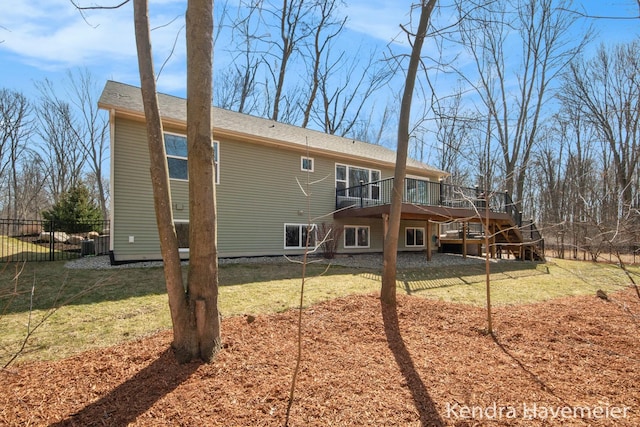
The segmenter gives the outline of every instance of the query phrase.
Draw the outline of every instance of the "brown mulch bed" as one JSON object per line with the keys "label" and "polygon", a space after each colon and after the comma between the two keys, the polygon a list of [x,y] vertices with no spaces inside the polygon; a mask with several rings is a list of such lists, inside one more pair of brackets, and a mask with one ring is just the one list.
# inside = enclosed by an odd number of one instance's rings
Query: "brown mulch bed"
{"label": "brown mulch bed", "polygon": [[[486,317],[483,309],[400,295],[397,310],[383,310],[376,295],[348,297],[317,305],[304,311],[303,357],[289,422],[290,426],[572,425],[640,426],[640,357],[637,349],[640,326],[640,299],[628,289],[610,296],[609,302],[595,296],[566,298],[538,304],[497,308],[494,313],[495,338],[485,333]],[[297,311],[258,317],[251,324],[243,317],[223,319],[224,348],[213,363],[177,365],[170,350],[171,333],[164,332],[139,341],[85,353],[64,360],[21,364],[0,372],[0,425],[109,426],[283,426],[285,421],[290,383],[295,362]]]}

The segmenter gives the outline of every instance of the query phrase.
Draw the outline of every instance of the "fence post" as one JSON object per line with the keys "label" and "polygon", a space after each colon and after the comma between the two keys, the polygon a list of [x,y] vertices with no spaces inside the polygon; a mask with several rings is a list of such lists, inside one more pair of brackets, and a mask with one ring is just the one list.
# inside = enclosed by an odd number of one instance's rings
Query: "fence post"
{"label": "fence post", "polygon": [[49,261],[53,261],[54,259],[54,254],[55,244],[54,240],[55,238],[54,234],[55,222],[54,218],[50,220],[49,241]]}

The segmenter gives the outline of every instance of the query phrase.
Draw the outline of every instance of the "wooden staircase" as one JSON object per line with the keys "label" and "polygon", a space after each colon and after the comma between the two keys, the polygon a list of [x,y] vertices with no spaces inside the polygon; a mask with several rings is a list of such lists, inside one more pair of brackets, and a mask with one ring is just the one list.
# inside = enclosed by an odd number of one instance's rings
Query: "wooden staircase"
{"label": "wooden staircase", "polygon": [[544,240],[533,221],[525,221],[518,227],[514,221],[507,222],[496,222],[493,224],[495,228],[493,231],[494,239],[494,246],[498,257],[506,251],[517,259],[535,261],[545,261],[544,248]]}

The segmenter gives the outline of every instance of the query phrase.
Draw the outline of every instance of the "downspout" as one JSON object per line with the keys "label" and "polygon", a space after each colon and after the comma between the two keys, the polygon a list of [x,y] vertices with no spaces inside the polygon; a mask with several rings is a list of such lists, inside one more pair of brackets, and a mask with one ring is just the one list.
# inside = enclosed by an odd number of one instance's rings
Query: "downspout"
{"label": "downspout", "polygon": [[114,206],[115,202],[114,193],[115,159],[114,153],[115,149],[115,121],[116,117],[115,113],[115,109],[111,108],[109,111],[109,146],[110,164],[109,171],[110,169],[109,182],[109,253],[111,264],[114,264],[114,253],[113,255],[114,245],[115,226],[114,219]]}

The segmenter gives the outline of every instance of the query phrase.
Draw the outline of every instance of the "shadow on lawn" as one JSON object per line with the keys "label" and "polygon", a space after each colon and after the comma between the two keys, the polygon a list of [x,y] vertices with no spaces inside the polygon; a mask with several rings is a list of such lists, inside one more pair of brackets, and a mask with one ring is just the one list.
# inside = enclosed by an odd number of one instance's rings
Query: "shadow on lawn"
{"label": "shadow on lawn", "polygon": [[[403,270],[398,273],[398,283],[401,283],[408,296],[421,291],[459,285],[468,285],[485,282],[485,263],[469,265],[460,266],[436,267],[438,268],[419,270]],[[491,264],[491,275],[492,281],[507,280],[511,280],[519,278],[544,275],[548,274],[548,269],[547,272],[537,269],[538,263],[515,261],[510,262],[494,263]]]}
{"label": "shadow on lawn", "polygon": [[171,349],[166,349],[155,361],[128,380],[117,387],[105,396],[63,420],[53,424],[49,427],[85,426],[112,425],[123,426],[133,422],[150,408],[159,400],[174,390],[189,378],[201,364],[194,362],[182,365],[178,364]]}
{"label": "shadow on lawn", "polygon": [[437,427],[445,425],[438,412],[436,406],[419,374],[416,370],[414,363],[402,337],[399,326],[397,306],[381,303],[382,314],[383,318],[385,332],[388,344],[400,369],[410,391],[420,418],[420,422],[422,426]]}

